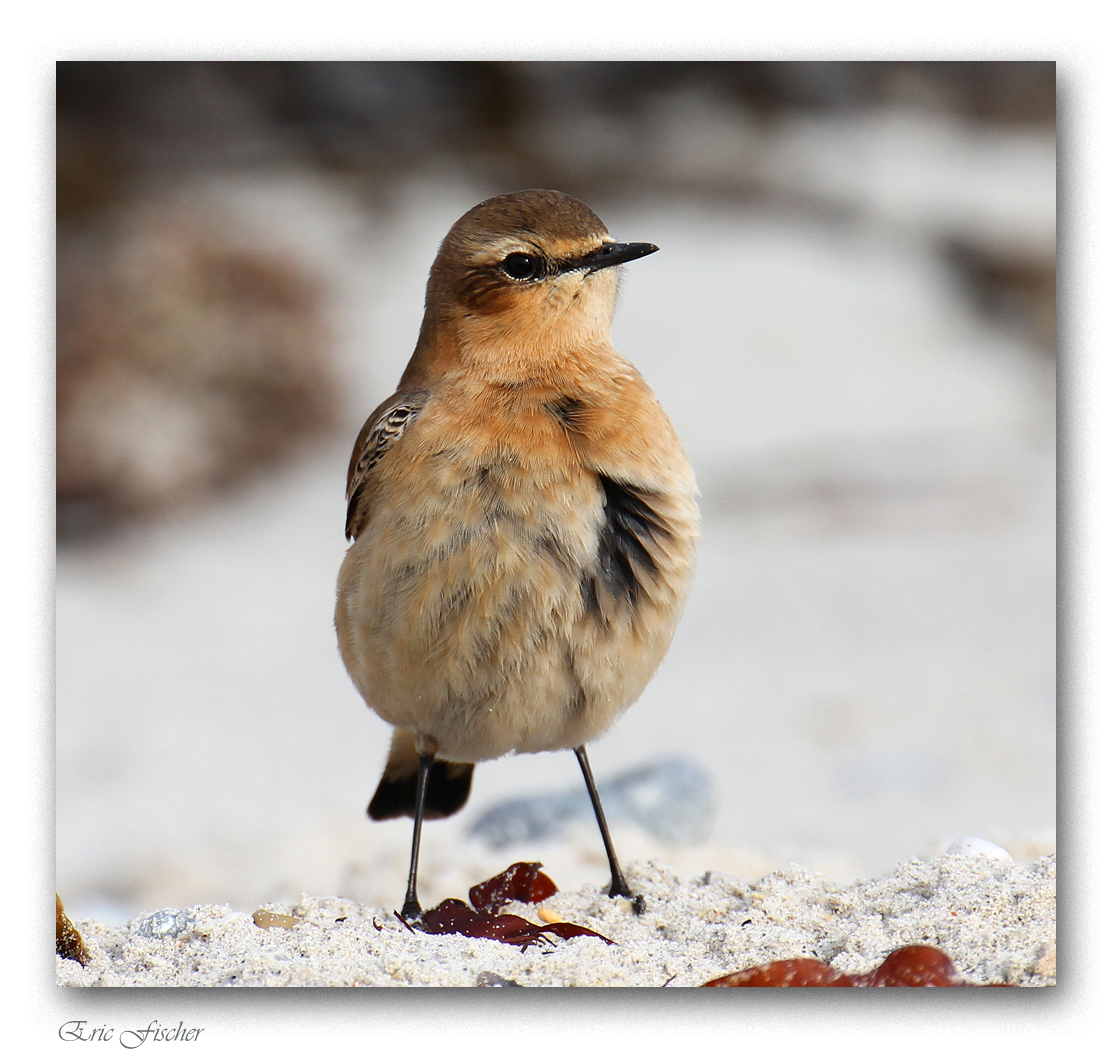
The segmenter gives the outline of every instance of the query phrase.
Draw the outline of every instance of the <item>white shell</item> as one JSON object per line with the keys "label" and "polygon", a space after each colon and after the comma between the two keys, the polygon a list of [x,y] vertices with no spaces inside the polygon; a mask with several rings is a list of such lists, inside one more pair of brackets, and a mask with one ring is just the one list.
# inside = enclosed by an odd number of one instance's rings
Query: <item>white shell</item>
{"label": "white shell", "polygon": [[970,856],[1012,862],[1012,856],[1002,847],[977,836],[965,836],[954,841],[947,849],[947,855]]}

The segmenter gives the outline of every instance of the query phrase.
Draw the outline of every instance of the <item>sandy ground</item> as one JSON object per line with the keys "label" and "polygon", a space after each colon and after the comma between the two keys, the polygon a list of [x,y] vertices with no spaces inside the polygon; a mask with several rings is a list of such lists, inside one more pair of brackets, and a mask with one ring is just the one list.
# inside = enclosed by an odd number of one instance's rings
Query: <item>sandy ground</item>
{"label": "sandy ground", "polygon": [[594,886],[555,894],[538,905],[513,902],[504,909],[536,923],[561,920],[592,928],[615,943],[584,936],[525,948],[464,936],[414,933],[387,910],[336,898],[304,897],[296,906],[266,905],[265,911],[293,916],[294,925],[260,928],[251,914],[212,904],[146,914],[118,927],[81,919],[77,921],[92,956],[87,966],[58,958],[58,984],[85,987],[370,987],[393,986],[475,987],[695,987],[717,977],[761,963],[797,957],[819,958],[850,974],[873,970],[894,948],[925,942],[948,953],[961,977],[970,983],[1045,986],[1055,984],[1055,858],[1025,862],[948,854],[932,861],[904,863],[887,876],[842,888],[796,865],[751,882],[713,871],[684,880],[659,860],[637,861],[628,870],[632,887],[645,897],[646,913],[636,917],[626,901],[609,899]]}

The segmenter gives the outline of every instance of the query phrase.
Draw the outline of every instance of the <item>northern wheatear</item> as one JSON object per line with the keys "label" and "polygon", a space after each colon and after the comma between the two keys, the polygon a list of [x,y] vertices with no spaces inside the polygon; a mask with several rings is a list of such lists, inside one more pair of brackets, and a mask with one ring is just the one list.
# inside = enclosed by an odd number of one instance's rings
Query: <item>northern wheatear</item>
{"label": "northern wheatear", "polygon": [[591,797],[610,865],[609,895],[634,898],[616,858],[584,748],[640,695],[667,651],[688,590],[698,533],[694,478],[673,428],[650,387],[609,342],[620,265],[657,251],[651,243],[615,243],[595,212],[561,191],[529,190],[490,199],[469,210],[449,231],[431,268],[420,335],[397,392],[370,415],[356,441],[348,472],[347,551],[339,576],[336,621],[340,650],[351,678],[368,705],[396,729],[382,779],[367,811],[371,818],[415,817],[404,919],[420,921],[416,877],[422,819],[453,815],[467,801],[474,763],[510,754],[574,749]]}

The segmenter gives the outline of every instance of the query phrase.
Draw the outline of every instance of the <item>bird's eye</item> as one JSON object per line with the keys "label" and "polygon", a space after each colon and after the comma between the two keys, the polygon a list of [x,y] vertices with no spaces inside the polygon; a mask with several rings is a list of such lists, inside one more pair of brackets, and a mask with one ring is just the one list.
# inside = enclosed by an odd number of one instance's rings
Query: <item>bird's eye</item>
{"label": "bird's eye", "polygon": [[522,280],[536,278],[541,272],[541,260],[536,256],[520,253],[511,253],[501,263],[502,270],[513,279]]}

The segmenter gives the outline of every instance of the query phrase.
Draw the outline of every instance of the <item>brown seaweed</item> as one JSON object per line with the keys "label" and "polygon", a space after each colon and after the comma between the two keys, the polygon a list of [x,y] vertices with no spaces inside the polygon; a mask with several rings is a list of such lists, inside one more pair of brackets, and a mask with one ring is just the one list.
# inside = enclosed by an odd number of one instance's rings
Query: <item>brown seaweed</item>
{"label": "brown seaweed", "polygon": [[60,897],[56,892],[56,954],[66,959],[78,962],[83,966],[87,965],[90,959],[87,949],[79,932],[65,913]]}

